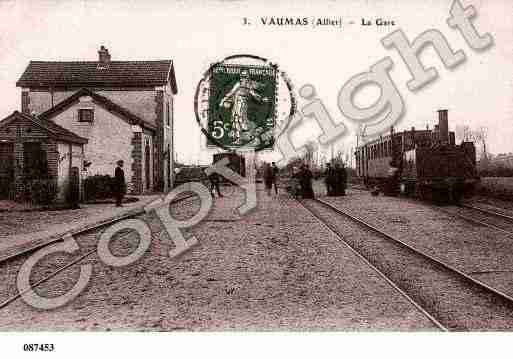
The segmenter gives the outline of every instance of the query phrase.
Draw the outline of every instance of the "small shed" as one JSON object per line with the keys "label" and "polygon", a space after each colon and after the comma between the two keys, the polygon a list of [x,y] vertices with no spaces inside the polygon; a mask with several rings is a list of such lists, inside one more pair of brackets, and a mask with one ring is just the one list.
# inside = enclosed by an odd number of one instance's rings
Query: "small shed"
{"label": "small shed", "polygon": [[88,140],[48,120],[15,111],[11,115],[0,121],[0,199],[7,199],[21,201],[34,200],[33,195],[34,187],[43,183],[47,186],[54,186],[57,191],[57,200],[65,200],[69,193],[70,185],[77,189],[80,197],[81,180],[84,163],[83,157],[84,147]]}

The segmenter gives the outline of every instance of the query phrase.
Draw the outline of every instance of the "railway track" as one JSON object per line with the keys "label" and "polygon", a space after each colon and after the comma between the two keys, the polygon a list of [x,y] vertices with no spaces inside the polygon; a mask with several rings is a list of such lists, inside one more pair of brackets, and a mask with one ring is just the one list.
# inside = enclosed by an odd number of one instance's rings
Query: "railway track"
{"label": "railway track", "polygon": [[303,206],[328,227],[337,234],[341,241],[351,249],[428,318],[440,330],[458,331],[491,330],[513,330],[513,298],[464,273],[456,268],[388,234],[359,218],[324,201],[316,199],[301,202]]}
{"label": "railway track", "polygon": [[501,232],[513,238],[513,217],[498,212],[468,204],[463,204],[459,206],[459,212],[452,213],[461,218],[473,223],[493,229]]}
{"label": "railway track", "polygon": [[[47,246],[64,241],[63,240],[64,234],[62,234],[40,242],[30,244],[14,250],[0,256],[0,265],[25,255],[27,255]],[[123,220],[133,218],[144,213],[144,209],[139,209],[117,217],[109,219],[103,222],[96,224],[93,226],[89,226],[69,232],[72,236],[83,235],[103,228]],[[171,203],[178,203],[195,196],[193,194],[176,199]]]}
{"label": "railway track", "polygon": [[[24,291],[11,296],[2,302],[0,302],[0,310],[19,298],[26,292],[37,287],[53,278],[65,270],[78,264],[93,254],[97,252],[97,247],[93,245],[94,249],[86,251],[85,253],[70,261],[47,274],[37,281]],[[36,251],[53,244],[64,241],[65,236],[52,238],[51,240],[24,248],[14,253],[12,253],[0,258],[0,265],[6,265],[11,261],[27,256]],[[74,237],[84,235],[92,232],[99,231],[108,226],[122,220],[136,217],[144,213],[143,209],[134,211],[122,216],[117,217],[98,224],[69,233]],[[171,204],[176,204],[191,198],[195,197],[195,195],[188,195],[176,199],[171,202]],[[129,235],[132,232],[129,232],[117,237],[121,239]]]}
{"label": "railway track", "polygon": [[[491,229],[496,230],[513,238],[513,217],[493,210],[483,208],[470,204],[462,204],[452,209],[445,209],[439,206],[431,205],[438,210],[450,215],[460,218],[475,225],[487,227]],[[418,201],[409,198],[404,200]]]}

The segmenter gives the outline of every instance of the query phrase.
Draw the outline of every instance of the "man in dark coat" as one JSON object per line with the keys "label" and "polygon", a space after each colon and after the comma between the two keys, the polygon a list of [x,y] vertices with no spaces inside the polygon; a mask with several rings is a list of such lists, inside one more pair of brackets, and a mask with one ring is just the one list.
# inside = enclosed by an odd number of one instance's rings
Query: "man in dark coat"
{"label": "man in dark coat", "polygon": [[210,182],[210,191],[213,198],[214,196],[214,189],[217,193],[219,198],[220,197],[224,197],[223,196],[220,191],[220,179],[218,173],[214,172],[212,172],[208,177],[208,178]]}
{"label": "man in dark coat", "polygon": [[300,180],[300,184],[302,193],[302,198],[307,198],[312,199],[315,197],[312,185],[313,174],[310,170],[307,165],[303,165],[299,176]]}
{"label": "man in dark coat", "polygon": [[337,179],[338,191],[338,195],[340,196],[344,196],[346,195],[347,181],[347,172],[345,167],[343,163],[338,167]]}
{"label": "man in dark coat", "polygon": [[116,207],[121,207],[123,198],[126,192],[126,186],[123,168],[123,164],[124,164],[123,160],[119,160],[118,162],[117,160],[117,166],[115,170],[114,183],[114,193],[116,201]]}
{"label": "man in dark coat", "polygon": [[346,171],[343,165],[337,163],[335,164],[334,173],[334,181],[333,188],[334,186],[333,195],[336,196],[341,196],[345,195],[346,181],[347,180]]}
{"label": "man in dark coat", "polygon": [[264,163],[263,172],[263,176],[265,188],[266,191],[268,196],[270,196],[273,182],[273,170],[269,163]]}
{"label": "man in dark coat", "polygon": [[325,179],[324,179],[327,191],[327,195],[329,196],[333,196],[334,194],[334,171],[330,163],[326,163],[326,169],[324,173]]}
{"label": "man in dark coat", "polygon": [[279,170],[275,162],[272,162],[271,169],[271,174],[272,186],[274,186],[275,194],[276,195],[278,195],[277,181],[278,179]]}

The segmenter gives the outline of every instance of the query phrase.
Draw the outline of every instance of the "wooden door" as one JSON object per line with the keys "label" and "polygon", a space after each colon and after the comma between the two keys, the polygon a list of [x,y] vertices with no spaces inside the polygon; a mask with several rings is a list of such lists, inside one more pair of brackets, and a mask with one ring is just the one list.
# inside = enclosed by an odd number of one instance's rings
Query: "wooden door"
{"label": "wooden door", "polygon": [[10,190],[14,181],[14,143],[0,143],[0,199],[9,199]]}

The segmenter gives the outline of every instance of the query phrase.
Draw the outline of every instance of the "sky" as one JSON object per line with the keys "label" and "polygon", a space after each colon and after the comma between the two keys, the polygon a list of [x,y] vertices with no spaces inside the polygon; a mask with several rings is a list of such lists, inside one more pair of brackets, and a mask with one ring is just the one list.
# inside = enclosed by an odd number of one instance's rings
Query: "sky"
{"label": "sky", "polygon": [[[247,53],[262,56],[278,63],[297,89],[306,84],[314,85],[321,100],[335,121],[344,123],[348,129],[347,134],[335,146],[335,150],[348,152],[355,144],[355,124],[344,117],[337,106],[337,97],[342,86],[353,76],[364,71],[387,55],[395,63],[390,74],[404,101],[406,112],[396,127],[401,129],[433,127],[437,120],[436,109],[449,108],[449,123],[452,130],[458,125],[468,125],[475,128],[485,126],[488,130],[488,150],[493,153],[512,152],[513,131],[513,0],[462,0],[464,6],[473,5],[478,13],[473,23],[481,34],[490,33],[494,39],[494,46],[482,53],[471,50],[460,34],[446,24],[452,0],[412,0],[407,2],[395,0],[303,1],[159,1],[155,0],[137,1],[0,1],[0,118],[20,109],[20,90],[15,84],[30,60],[97,60],[97,52],[101,44],[109,49],[113,60],[133,60],[170,59],[174,61],[178,90],[175,100],[175,150],[179,161],[187,163],[210,163],[212,151],[205,150],[204,141],[194,117],[194,92],[202,74],[211,63],[233,54]],[[384,36],[400,28],[411,41],[426,29],[437,29],[443,33],[453,50],[463,50],[468,60],[453,70],[446,69],[432,48],[426,48],[420,57],[426,66],[435,66],[440,78],[415,93],[407,89],[406,82],[411,78],[408,69],[396,51],[383,48],[380,41]],[[343,17],[343,28],[279,27],[261,25],[261,17]],[[315,138],[322,132],[313,120],[309,120],[291,137],[295,147]],[[379,97],[379,90],[368,86],[355,99],[363,106],[372,104]],[[374,20],[380,18],[394,21],[396,26],[360,26],[362,18]],[[251,26],[242,25],[244,16],[251,22]],[[272,158],[276,155],[271,152],[263,155]],[[299,101],[299,108],[306,103]]]}

